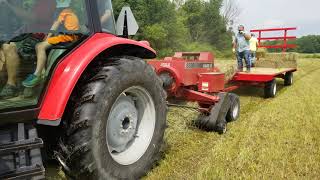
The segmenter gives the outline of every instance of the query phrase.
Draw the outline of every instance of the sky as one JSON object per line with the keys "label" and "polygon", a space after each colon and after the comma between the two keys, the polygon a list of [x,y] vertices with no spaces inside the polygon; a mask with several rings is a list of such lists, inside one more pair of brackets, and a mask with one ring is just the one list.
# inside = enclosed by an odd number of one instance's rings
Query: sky
{"label": "sky", "polygon": [[295,35],[299,37],[312,34],[315,35],[320,35],[320,0],[236,0],[241,11],[240,17],[238,19],[236,24],[241,24],[245,25],[247,30],[254,29],[264,28],[283,27],[296,27],[299,29],[295,32],[291,33],[291,35]]}

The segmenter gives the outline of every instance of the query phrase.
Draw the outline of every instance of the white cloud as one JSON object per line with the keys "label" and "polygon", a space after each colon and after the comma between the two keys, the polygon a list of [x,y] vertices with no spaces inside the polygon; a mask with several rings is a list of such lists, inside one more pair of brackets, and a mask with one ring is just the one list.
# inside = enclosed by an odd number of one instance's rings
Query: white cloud
{"label": "white cloud", "polygon": [[295,35],[302,36],[300,35],[315,34],[320,34],[320,9],[319,11],[320,4],[320,0],[238,0],[240,6],[243,11],[242,12],[239,19],[239,23],[246,25],[247,29],[260,28],[285,27],[298,27],[298,30]]}
{"label": "white cloud", "polygon": [[261,25],[260,23],[261,28],[276,27],[281,27],[285,26],[285,22],[281,20],[277,20],[275,19],[271,20],[272,19],[268,20],[264,21]]}

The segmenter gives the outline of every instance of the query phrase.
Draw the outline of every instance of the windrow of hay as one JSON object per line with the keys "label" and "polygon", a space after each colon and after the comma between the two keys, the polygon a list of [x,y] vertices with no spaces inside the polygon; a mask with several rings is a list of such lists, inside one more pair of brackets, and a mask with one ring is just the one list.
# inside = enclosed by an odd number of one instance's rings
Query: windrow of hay
{"label": "windrow of hay", "polygon": [[255,65],[257,67],[276,68],[297,68],[297,64],[298,54],[296,53],[269,53],[265,54],[265,57],[258,59]]}

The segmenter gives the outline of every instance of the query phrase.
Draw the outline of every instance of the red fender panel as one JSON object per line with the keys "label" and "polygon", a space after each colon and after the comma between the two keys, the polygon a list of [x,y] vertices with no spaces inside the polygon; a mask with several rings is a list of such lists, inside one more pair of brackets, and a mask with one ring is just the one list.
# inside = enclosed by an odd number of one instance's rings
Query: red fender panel
{"label": "red fender panel", "polygon": [[[123,38],[120,38],[113,35],[103,33],[99,33],[92,36],[82,44],[82,45],[67,56],[58,64],[52,76],[46,93],[43,100],[38,118],[39,119],[38,123],[40,124],[59,125],[70,96],[75,86],[82,74],[86,68],[94,59],[98,55],[105,50],[112,47],[119,45],[131,45],[143,48],[150,54],[156,55],[155,51],[145,43]],[[52,121],[59,121],[58,123]]]}

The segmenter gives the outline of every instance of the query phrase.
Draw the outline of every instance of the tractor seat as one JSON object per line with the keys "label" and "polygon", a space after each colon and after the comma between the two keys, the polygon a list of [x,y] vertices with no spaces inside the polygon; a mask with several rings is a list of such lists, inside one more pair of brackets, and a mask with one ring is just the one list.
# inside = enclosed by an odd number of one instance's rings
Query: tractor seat
{"label": "tractor seat", "polygon": [[75,47],[78,42],[79,41],[73,41],[75,42],[61,43],[60,43],[49,48],[47,52],[48,52],[48,58],[46,68],[45,76],[48,76],[49,73],[52,68],[52,67],[55,63],[60,57],[62,55],[68,50],[70,50],[74,47]]}
{"label": "tractor seat", "polygon": [[56,49],[70,49],[74,47],[77,43],[79,41],[72,41],[74,42],[69,42],[61,43],[54,45],[49,48],[49,50]]}

